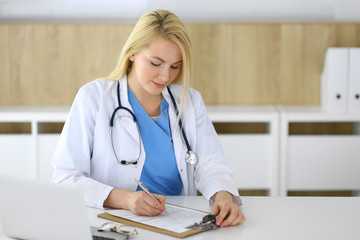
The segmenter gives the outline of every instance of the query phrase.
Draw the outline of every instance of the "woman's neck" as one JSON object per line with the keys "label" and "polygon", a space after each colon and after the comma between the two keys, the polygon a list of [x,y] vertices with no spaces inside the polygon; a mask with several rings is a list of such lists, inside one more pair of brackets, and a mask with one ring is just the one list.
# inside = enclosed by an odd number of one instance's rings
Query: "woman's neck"
{"label": "woman's neck", "polygon": [[157,95],[153,95],[147,92],[138,82],[139,81],[132,81],[128,78],[127,82],[128,86],[137,99],[149,116],[156,116],[160,115],[161,111],[160,106],[161,106],[161,102],[163,98],[162,94]]}

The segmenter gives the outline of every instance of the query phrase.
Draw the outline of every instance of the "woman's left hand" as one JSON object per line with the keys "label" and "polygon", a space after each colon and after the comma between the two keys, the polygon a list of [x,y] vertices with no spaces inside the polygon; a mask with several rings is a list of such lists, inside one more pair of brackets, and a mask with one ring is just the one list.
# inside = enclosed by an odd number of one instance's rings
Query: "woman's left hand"
{"label": "woman's left hand", "polygon": [[220,191],[215,194],[211,199],[214,201],[214,206],[213,204],[212,210],[217,216],[216,225],[221,226],[219,227],[233,226],[237,225],[242,224],[245,220],[246,219],[241,210],[239,206],[234,202],[233,201],[233,195],[226,191]]}

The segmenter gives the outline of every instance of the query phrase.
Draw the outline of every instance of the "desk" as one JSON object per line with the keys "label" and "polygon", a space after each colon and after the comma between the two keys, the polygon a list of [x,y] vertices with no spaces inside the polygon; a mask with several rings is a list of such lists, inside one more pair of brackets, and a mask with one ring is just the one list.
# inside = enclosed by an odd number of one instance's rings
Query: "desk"
{"label": "desk", "polygon": [[[336,240],[340,239],[353,240],[360,240],[360,234],[359,228],[360,224],[360,197],[354,197],[330,198],[328,197],[243,197],[243,211],[247,219],[243,224],[239,226],[217,229],[205,232],[186,238],[190,240],[205,240],[209,239],[214,240],[239,239],[243,240],[252,239],[267,239],[286,240],[290,239],[295,240],[317,239]],[[173,203],[185,206],[192,206],[202,210],[210,210],[203,197],[168,197],[167,201]],[[140,235],[133,240],[150,240],[178,239],[169,236],[160,234],[142,229],[138,229]],[[97,218],[97,214],[104,211],[94,208],[87,208],[90,224],[97,227],[108,220]]]}

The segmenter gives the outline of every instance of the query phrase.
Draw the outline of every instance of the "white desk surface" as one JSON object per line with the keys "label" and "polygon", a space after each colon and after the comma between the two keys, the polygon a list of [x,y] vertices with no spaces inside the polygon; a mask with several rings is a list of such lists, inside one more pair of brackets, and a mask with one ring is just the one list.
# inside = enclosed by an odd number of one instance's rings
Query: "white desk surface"
{"label": "white desk surface", "polygon": [[[349,240],[353,239],[360,240],[360,197],[242,197],[243,201],[243,211],[247,219],[242,225],[212,230],[185,238],[191,240],[215,240],[238,239],[245,240],[250,239],[254,240],[259,239],[293,240],[320,239],[333,240],[344,239]],[[173,203],[185,206],[190,206],[204,210],[209,210],[208,205],[202,197],[168,197],[167,201]],[[178,239],[168,236],[138,228],[139,236],[131,238],[137,240],[148,240]],[[96,216],[104,211],[99,209],[87,208],[90,224],[93,226],[98,226],[107,221]]]}

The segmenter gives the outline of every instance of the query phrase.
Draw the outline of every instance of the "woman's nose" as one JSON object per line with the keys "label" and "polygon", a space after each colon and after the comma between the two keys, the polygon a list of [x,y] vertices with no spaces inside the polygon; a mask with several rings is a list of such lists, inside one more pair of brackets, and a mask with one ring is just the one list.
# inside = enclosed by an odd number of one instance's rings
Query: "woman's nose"
{"label": "woman's nose", "polygon": [[168,68],[164,68],[160,71],[159,76],[159,78],[164,82],[165,82],[169,81],[170,77],[170,70]]}

